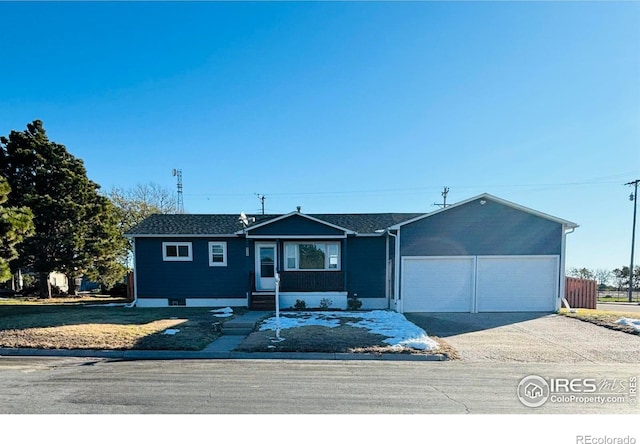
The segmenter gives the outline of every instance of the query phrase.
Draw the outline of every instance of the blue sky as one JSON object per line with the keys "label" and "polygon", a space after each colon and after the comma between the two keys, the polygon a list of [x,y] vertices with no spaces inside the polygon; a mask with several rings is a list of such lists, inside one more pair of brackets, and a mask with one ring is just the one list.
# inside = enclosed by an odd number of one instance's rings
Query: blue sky
{"label": "blue sky", "polygon": [[640,178],[640,3],[636,2],[281,2],[4,3],[0,4],[3,65],[0,71],[0,135],[25,128],[31,120],[42,119],[50,137],[84,160],[90,178],[106,189],[154,182],[175,190],[174,167],[183,170],[185,211],[193,213],[251,213],[261,209],[256,193],[266,195],[266,212],[290,212],[299,204],[305,212],[433,212],[443,186],[449,186],[448,202],[457,202],[484,192],[578,223],[580,227],[568,237],[567,267],[615,268],[629,263],[633,208],[625,182]]}

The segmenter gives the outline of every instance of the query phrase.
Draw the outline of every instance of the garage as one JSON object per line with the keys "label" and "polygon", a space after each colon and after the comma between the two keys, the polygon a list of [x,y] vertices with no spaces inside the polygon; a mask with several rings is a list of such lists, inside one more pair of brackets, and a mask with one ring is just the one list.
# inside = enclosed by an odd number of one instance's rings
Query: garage
{"label": "garage", "polygon": [[576,230],[577,224],[486,194],[481,195],[391,226],[388,230],[394,242],[388,253],[394,264],[394,289],[389,293],[390,307],[402,312],[451,312],[466,313],[489,312],[550,312],[560,308],[559,295],[564,294],[564,279],[566,236]]}
{"label": "garage", "polygon": [[499,312],[522,311],[555,311],[558,291],[559,275],[559,257],[552,255],[539,255],[537,256],[462,256],[440,257],[402,257],[402,304],[404,312]]}

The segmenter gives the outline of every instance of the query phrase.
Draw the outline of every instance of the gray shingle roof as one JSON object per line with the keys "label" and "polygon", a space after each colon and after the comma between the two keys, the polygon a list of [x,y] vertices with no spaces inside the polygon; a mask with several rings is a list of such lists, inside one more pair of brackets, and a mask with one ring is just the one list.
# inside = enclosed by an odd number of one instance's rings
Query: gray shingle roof
{"label": "gray shingle roof", "polygon": [[[227,235],[235,233],[243,228],[238,214],[154,214],[144,220],[126,233],[130,236],[143,235]],[[372,214],[310,214],[309,216],[358,233],[371,233],[419,216],[425,213],[374,213]],[[283,215],[247,215],[256,219],[253,225],[277,218]]]}

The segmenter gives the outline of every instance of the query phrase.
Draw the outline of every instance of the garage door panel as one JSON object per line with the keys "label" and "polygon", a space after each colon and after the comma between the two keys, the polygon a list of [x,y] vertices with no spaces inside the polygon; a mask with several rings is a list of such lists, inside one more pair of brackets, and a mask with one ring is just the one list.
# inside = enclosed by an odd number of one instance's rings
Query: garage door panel
{"label": "garage door panel", "polygon": [[471,257],[453,257],[451,258],[405,258],[403,262],[402,281],[403,312],[471,312],[473,307],[473,295],[475,259]]}
{"label": "garage door panel", "polygon": [[481,312],[502,311],[555,311],[558,277],[558,257],[541,256],[515,257],[481,257],[477,260],[477,285],[476,289],[477,311]]}

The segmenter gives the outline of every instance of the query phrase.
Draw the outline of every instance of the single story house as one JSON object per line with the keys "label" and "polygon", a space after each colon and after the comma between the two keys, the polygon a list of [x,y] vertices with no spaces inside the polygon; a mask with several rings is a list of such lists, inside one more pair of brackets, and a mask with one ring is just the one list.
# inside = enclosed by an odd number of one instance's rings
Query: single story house
{"label": "single story house", "polygon": [[392,309],[401,312],[451,312],[554,311],[559,308],[564,290],[565,238],[577,227],[575,223],[542,213],[487,194],[483,194],[429,213],[327,214],[305,214],[299,211],[278,215],[213,214],[209,215],[154,214],[126,233],[134,245],[134,299],[138,307],[179,306],[231,306],[255,308],[272,308],[275,302],[276,278],[279,277],[280,308],[293,307],[299,299],[309,307],[347,308],[348,298],[357,298],[365,309]]}

